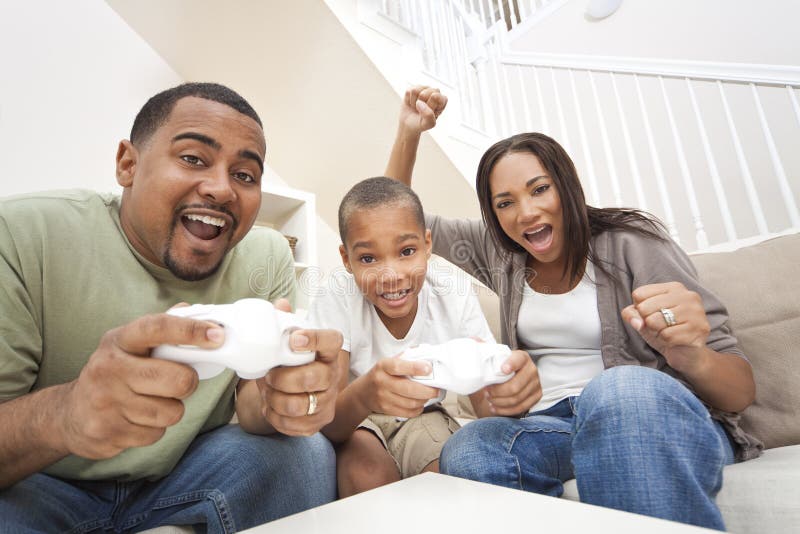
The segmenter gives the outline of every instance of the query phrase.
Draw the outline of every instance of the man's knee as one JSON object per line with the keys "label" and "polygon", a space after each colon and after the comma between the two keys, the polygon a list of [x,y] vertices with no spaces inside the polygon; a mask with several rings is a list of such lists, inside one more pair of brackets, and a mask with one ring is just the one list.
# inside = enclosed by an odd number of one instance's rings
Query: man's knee
{"label": "man's knee", "polygon": [[[312,506],[336,499],[336,478],[335,454],[329,441],[320,434],[304,437],[293,437],[277,434],[266,436],[248,434],[235,425],[229,425],[215,431],[219,433],[214,439],[208,441],[202,452],[204,459],[208,460],[209,470],[224,465],[220,470],[234,480],[240,480],[244,485],[253,480],[279,481],[279,484],[266,486],[288,489],[297,497],[304,499],[306,495]],[[314,481],[313,488],[308,485],[309,479]]]}

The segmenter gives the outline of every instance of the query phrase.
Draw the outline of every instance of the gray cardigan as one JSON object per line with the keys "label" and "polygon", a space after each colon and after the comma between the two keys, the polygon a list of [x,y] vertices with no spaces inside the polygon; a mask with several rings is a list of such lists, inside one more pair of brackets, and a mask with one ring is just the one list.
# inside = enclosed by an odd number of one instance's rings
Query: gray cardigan
{"label": "gray cardigan", "polygon": [[[678,281],[701,296],[711,329],[706,345],[714,351],[735,354],[746,359],[728,325],[727,309],[715,296],[699,284],[694,266],[685,252],[669,238],[659,241],[633,232],[607,231],[593,238],[591,247],[602,266],[616,276],[617,282],[599,269],[595,269],[598,308],[601,324],[601,353],[605,368],[621,365],[640,365],[660,370],[674,377],[691,390],[691,386],[678,372],[668,366],[664,357],[649,346],[639,334],[622,320],[620,311],[632,303],[631,292],[637,287],[648,284]],[[516,328],[525,277],[526,253],[511,254],[497,248],[483,222],[478,220],[452,219],[426,214],[426,225],[432,232],[433,252],[460,267],[498,294],[500,300],[501,340],[513,349],[520,348]],[[711,417],[721,421],[738,446],[737,459],[744,460],[759,456],[764,445],[739,427],[739,415],[725,412],[709,407]]]}

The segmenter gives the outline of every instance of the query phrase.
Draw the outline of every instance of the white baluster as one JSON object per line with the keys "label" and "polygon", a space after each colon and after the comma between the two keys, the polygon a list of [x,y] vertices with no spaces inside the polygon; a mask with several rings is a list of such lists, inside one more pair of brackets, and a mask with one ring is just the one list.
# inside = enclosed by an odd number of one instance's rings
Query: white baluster
{"label": "white baluster", "polygon": [[670,235],[677,243],[681,242],[676,228],[674,214],[672,209],[663,169],[658,154],[649,118],[640,85],[638,75],[634,74],[633,76],[648,143],[649,149],[653,163],[657,185],[665,215],[665,224]]}
{"label": "white baluster", "polygon": [[795,94],[793,87],[787,84],[786,88],[796,116],[799,124],[800,122],[800,105]]}
{"label": "white baluster", "polygon": [[792,226],[796,228],[800,228],[800,217],[793,193],[789,186],[787,177],[783,166],[763,109],[760,98],[754,83],[749,84],[752,93],[764,135],[778,182],[778,183]]}
{"label": "white baluster", "polygon": [[745,154],[735,125],[724,89],[721,81],[717,80],[716,83],[718,88],[731,135],[742,174],[747,196],[751,206],[758,230],[760,235],[766,235],[768,230],[763,210],[761,206]]}
{"label": "white baluster", "polygon": [[536,0],[530,0],[529,4],[530,6],[529,15],[532,16],[537,11],[537,7]]}
{"label": "white baluster", "polygon": [[715,160],[708,137],[704,122],[696,97],[692,82],[689,78],[685,78],[686,83],[701,139],[709,169],[713,186],[723,220],[727,238],[730,243],[737,239],[731,211],[730,210]]}
{"label": "white baluster", "polygon": [[516,27],[518,23],[517,20],[517,16],[515,13],[515,7],[519,8],[515,4],[515,0],[509,0],[507,5],[508,9],[511,28],[512,29]]}
{"label": "white baluster", "polygon": [[485,28],[489,26],[488,22],[487,24],[487,19],[485,10],[484,3],[485,0],[478,0],[479,8],[480,18],[483,24],[481,25]]}
{"label": "white baluster", "polygon": [[421,32],[423,52],[423,60],[424,68],[431,73],[435,72],[435,53],[431,27],[430,6],[429,2],[422,2],[420,7],[419,18],[421,22]]}
{"label": "white baluster", "polygon": [[447,60],[448,60],[444,43],[444,38],[441,29],[443,25],[439,15],[439,7],[442,4],[438,2],[432,2],[430,5],[430,10],[436,53],[436,67],[434,72],[438,78],[447,80]]}
{"label": "white baluster", "polygon": [[572,148],[567,129],[560,96],[554,69],[550,67],[551,78],[554,94],[561,135],[561,139],[560,144],[565,148],[568,153],[572,153]]}
{"label": "white baluster", "polygon": [[703,224],[697,200],[694,186],[685,154],[682,141],[676,124],[670,100],[662,76],[657,76],[660,86],[678,157],[678,161],[680,168],[685,190],[688,196],[689,204],[696,232],[697,245],[700,250],[708,248],[708,241]]}
{"label": "white baluster", "polygon": [[456,59],[454,49],[452,42],[453,38],[453,22],[452,18],[447,11],[447,7],[450,3],[443,3],[437,3],[437,10],[439,14],[440,26],[442,29],[442,39],[443,49],[446,60],[446,66],[447,76],[446,80],[455,87],[459,87],[461,85],[457,77],[457,70]]}
{"label": "white baluster", "polygon": [[462,115],[466,124],[475,125],[473,118],[472,94],[470,80],[470,76],[468,72],[469,64],[463,44],[465,29],[465,22],[461,20],[456,11],[453,3],[449,3],[449,17],[452,22],[452,40],[451,44],[453,51],[454,62],[461,96]]}
{"label": "white baluster", "polygon": [[593,206],[599,206],[599,191],[590,148],[583,120],[580,102],[577,92],[574,76],[572,69],[567,70],[569,75],[577,120],[578,122],[579,134],[583,150],[592,199],[591,200]]}
{"label": "white baluster", "polygon": [[509,129],[507,122],[505,110],[507,105],[502,96],[502,93],[500,85],[500,76],[498,71],[499,65],[499,60],[497,50],[493,48],[489,61],[492,68],[492,76],[496,92],[495,97],[497,104],[497,108],[500,128],[497,133],[499,137],[504,137],[508,135]]}
{"label": "white baluster", "polygon": [[502,74],[503,85],[506,105],[505,106],[509,113],[509,126],[511,135],[518,133],[519,131],[517,126],[515,109],[513,105],[513,101],[511,96],[510,87],[506,65],[499,61],[498,62],[498,67]]}
{"label": "white baluster", "polygon": [[525,131],[530,132],[534,131],[530,107],[525,83],[523,78],[522,67],[519,65],[515,65],[515,69],[517,74],[517,78],[523,105]]}
{"label": "white baluster", "polygon": [[497,123],[496,125],[495,118],[498,114],[495,109],[495,103],[491,96],[487,79],[488,75],[486,67],[488,61],[486,57],[478,57],[474,63],[479,90],[480,101],[484,128],[487,133],[494,136],[499,137]]}
{"label": "white baluster", "polygon": [[411,29],[411,25],[410,0],[402,0],[401,6],[403,7],[401,12],[403,20],[403,25],[407,28]]}
{"label": "white baluster", "polygon": [[497,4],[498,8],[499,17],[502,22],[503,31],[508,31],[510,27],[506,25],[506,13],[504,5],[504,0],[498,0]]}
{"label": "white baluster", "polygon": [[603,112],[592,71],[588,71],[588,76],[593,96],[595,107],[597,111],[600,131],[606,158],[609,174],[611,181],[615,205],[618,207],[622,206],[622,198],[620,185],[610,141]]}
{"label": "white baluster", "polygon": [[631,173],[637,198],[638,208],[643,210],[647,210],[647,203],[643,188],[641,175],[638,168],[638,164],[633,147],[625,113],[623,108],[616,81],[615,73],[609,72],[611,81],[623,134],[623,138],[628,156]]}
{"label": "white baluster", "polygon": [[540,112],[541,124],[541,128],[538,130],[547,135],[551,135],[552,133],[550,129],[547,116],[540,82],[537,67],[533,66],[531,68],[533,72],[534,80],[536,88],[538,104]]}

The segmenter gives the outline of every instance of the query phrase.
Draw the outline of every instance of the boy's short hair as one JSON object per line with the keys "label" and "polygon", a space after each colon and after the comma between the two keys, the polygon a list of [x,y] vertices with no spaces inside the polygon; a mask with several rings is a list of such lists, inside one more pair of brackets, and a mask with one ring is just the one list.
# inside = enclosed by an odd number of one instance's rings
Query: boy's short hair
{"label": "boy's short hair", "polygon": [[343,244],[346,244],[347,229],[349,221],[355,211],[391,206],[400,206],[410,208],[421,228],[425,229],[424,213],[419,197],[411,188],[396,180],[383,176],[365,179],[353,186],[346,194],[340,204],[338,212],[338,223],[340,235]]}

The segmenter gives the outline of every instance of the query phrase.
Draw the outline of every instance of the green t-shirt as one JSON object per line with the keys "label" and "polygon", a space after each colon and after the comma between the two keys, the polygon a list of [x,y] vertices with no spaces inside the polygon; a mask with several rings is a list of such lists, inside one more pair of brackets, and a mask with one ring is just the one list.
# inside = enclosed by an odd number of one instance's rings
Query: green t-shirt
{"label": "green t-shirt", "polygon": [[[119,218],[120,198],[78,190],[18,196],[0,200],[0,403],[40,389],[76,379],[105,332],[149,313],[163,312],[178,302],[222,304],[249,297],[273,300],[284,297],[294,300],[295,283],[293,259],[286,239],[271,229],[254,229],[228,253],[217,273],[205,280],[190,283],[176,278],[166,269],[148,262],[131,246],[121,228]],[[197,435],[229,422],[234,411],[235,374],[230,369],[215,378],[201,381],[197,391],[186,401],[184,418],[153,445],[128,449],[115,457],[98,462],[71,455],[45,469],[46,473],[67,478],[90,480],[110,479],[125,480],[158,478],[168,474]]]}

